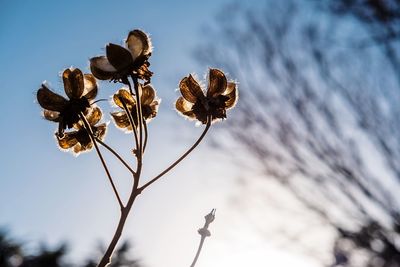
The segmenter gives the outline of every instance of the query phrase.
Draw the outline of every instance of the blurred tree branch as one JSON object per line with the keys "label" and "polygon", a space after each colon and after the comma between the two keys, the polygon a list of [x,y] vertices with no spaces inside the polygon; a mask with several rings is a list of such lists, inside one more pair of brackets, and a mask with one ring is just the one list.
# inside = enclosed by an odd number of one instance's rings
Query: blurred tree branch
{"label": "blurred tree branch", "polygon": [[[219,138],[231,140],[219,144],[221,149],[231,150],[235,163],[243,164],[245,172],[254,171],[261,173],[263,177],[275,179],[305,206],[337,230],[337,239],[334,245],[334,266],[398,266],[400,251],[398,247],[400,199],[397,192],[400,188],[400,43],[398,36],[400,25],[400,1],[357,0],[321,1],[301,1],[266,2],[265,9],[257,10],[233,4],[225,8],[216,25],[206,31],[216,37],[212,43],[206,43],[196,51],[196,57],[203,63],[220,66],[240,80],[241,100],[235,113],[236,119],[221,129]],[[368,255],[358,260],[362,252]],[[236,152],[240,148],[245,154]],[[365,45],[367,39],[372,45]],[[349,241],[353,249],[348,248]]]}

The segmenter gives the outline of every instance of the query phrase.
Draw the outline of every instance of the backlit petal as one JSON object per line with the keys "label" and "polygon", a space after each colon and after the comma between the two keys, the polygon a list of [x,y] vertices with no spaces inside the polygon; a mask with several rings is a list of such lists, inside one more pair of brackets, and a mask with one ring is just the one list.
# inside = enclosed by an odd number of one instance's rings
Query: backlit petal
{"label": "backlit petal", "polygon": [[96,127],[95,134],[97,138],[103,141],[105,137],[107,128],[107,124],[105,123],[103,123],[101,124]]}
{"label": "backlit petal", "polygon": [[226,77],[223,72],[217,69],[210,69],[209,76],[209,83],[207,92],[207,96],[212,97],[218,96],[219,95],[225,92],[227,85],[227,81]]}
{"label": "backlit petal", "polygon": [[91,74],[85,74],[84,77],[84,89],[83,96],[84,96],[89,100],[91,100],[95,98],[97,94],[98,90],[97,83],[95,77]]}
{"label": "backlit petal", "polygon": [[195,103],[198,98],[200,98],[204,97],[204,94],[198,82],[194,79],[192,75],[189,75],[189,76],[182,79],[179,85],[180,90],[183,97],[188,101],[192,103]]}
{"label": "backlit petal", "polygon": [[135,99],[133,97],[130,93],[130,92],[124,89],[120,89],[114,94],[113,99],[114,103],[121,108],[124,109],[124,106],[121,101],[123,101],[126,105],[128,109],[132,109],[132,108],[136,103]]}
{"label": "backlit petal", "polygon": [[227,85],[225,92],[222,94],[226,95],[230,94],[233,90],[237,90],[236,89],[237,84],[234,82],[228,82]]}
{"label": "backlit petal", "polygon": [[97,57],[94,57],[90,59],[90,68],[93,75],[98,79],[103,80],[107,80],[112,78],[117,70],[111,64],[105,56],[101,56]]}
{"label": "backlit petal", "polygon": [[74,146],[73,151],[76,155],[76,156],[78,155],[86,149],[83,147],[82,146],[80,143],[78,143]]}
{"label": "backlit petal", "polygon": [[130,125],[129,119],[126,113],[127,112],[121,111],[123,112],[115,112],[111,113],[111,117],[112,116],[117,127],[120,128],[125,129],[132,130],[131,123]]}
{"label": "backlit petal", "polygon": [[175,106],[178,112],[182,113],[181,114],[186,116],[190,118],[195,118],[195,116],[192,110],[192,108],[193,104],[189,102],[182,97],[179,97],[176,102]]}
{"label": "backlit petal", "polygon": [[60,121],[59,114],[60,116],[60,112],[56,111],[46,110],[46,108],[43,112],[43,114],[44,118],[50,121],[58,122]]}
{"label": "backlit petal", "polygon": [[68,102],[65,98],[53,92],[46,87],[46,85],[42,84],[42,86],[37,92],[37,99],[41,107],[48,110],[61,112],[64,108],[65,106]]}
{"label": "backlit petal", "polygon": [[[81,130],[77,132],[77,136],[76,137],[78,141],[81,145],[83,150],[86,150],[90,143],[92,143],[91,137],[90,136],[86,130]],[[92,131],[94,132],[96,130],[95,127],[92,127]]]}
{"label": "backlit petal", "polygon": [[150,119],[155,117],[157,114],[159,106],[161,100],[157,100],[159,101],[153,101],[149,106],[152,112],[150,113],[152,114],[145,119]]}
{"label": "backlit petal", "polygon": [[144,119],[148,122],[157,115],[159,105],[159,101],[156,100],[151,103],[147,105],[142,106],[142,112]]}
{"label": "backlit petal", "polygon": [[128,37],[126,41],[126,44],[132,55],[135,60],[138,56],[144,55],[149,55],[152,51],[152,47],[150,39],[147,35],[147,34],[140,30],[132,30],[128,35]]}
{"label": "backlit petal", "polygon": [[99,107],[95,107],[91,110],[93,111],[87,116],[87,120],[89,123],[89,124],[93,126],[94,125],[99,122],[102,117],[102,113]]}
{"label": "backlit petal", "polygon": [[74,146],[78,143],[78,140],[76,138],[76,132],[72,132],[68,133],[64,133],[64,134],[63,138],[57,137],[58,143],[60,148],[64,149],[68,149]]}
{"label": "backlit petal", "polygon": [[238,99],[238,91],[235,86],[234,88],[236,88],[230,92],[230,93],[226,95],[228,98],[228,99],[225,103],[227,109],[233,108],[236,104]]}
{"label": "backlit petal", "polygon": [[142,92],[141,99],[142,105],[148,105],[152,103],[155,97],[155,91],[153,87],[149,84],[143,87],[142,88]]}
{"label": "backlit petal", "polygon": [[84,85],[83,74],[80,69],[74,68],[69,68],[65,70],[64,71],[62,76],[64,85],[64,89],[66,93],[70,99],[77,99],[81,97],[84,90]]}
{"label": "backlit petal", "polygon": [[131,54],[130,51],[121,46],[114,44],[111,43],[106,46],[106,52],[107,58],[112,66],[119,71],[126,69],[129,66],[133,64],[133,59]]}

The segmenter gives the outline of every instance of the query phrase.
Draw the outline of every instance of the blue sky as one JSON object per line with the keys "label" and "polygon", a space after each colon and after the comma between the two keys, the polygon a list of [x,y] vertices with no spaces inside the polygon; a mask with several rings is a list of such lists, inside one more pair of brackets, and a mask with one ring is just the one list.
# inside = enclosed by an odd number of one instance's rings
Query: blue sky
{"label": "blue sky", "polygon": [[[88,72],[88,58],[104,53],[104,45],[109,42],[121,43],[131,29],[140,28],[150,33],[154,47],[154,52],[151,59],[151,69],[155,74],[152,80],[162,102],[158,117],[149,125],[150,137],[144,177],[155,174],[175,158],[195,140],[201,129],[194,127],[193,123],[184,120],[173,111],[173,100],[179,95],[175,92],[179,80],[190,72],[197,72],[202,76],[209,66],[199,66],[192,57],[193,48],[207,37],[206,32],[200,30],[202,26],[213,21],[214,15],[227,1],[204,0],[200,1],[66,1],[22,1],[0,0],[0,87],[3,94],[0,107],[0,122],[2,126],[0,161],[0,226],[7,226],[15,236],[33,245],[40,241],[56,244],[64,240],[70,242],[73,258],[88,256],[99,239],[107,243],[116,224],[118,208],[100,164],[93,152],[76,157],[58,150],[53,135],[56,125],[42,119],[35,95],[42,81],[47,80],[55,91],[64,93],[59,74],[65,68],[73,66]],[[134,214],[127,225],[126,236],[133,239],[138,254],[150,266],[186,266],[191,260],[199,238],[195,231],[203,222],[203,217],[211,208],[216,207],[219,213],[226,200],[220,188],[229,191],[230,183],[215,178],[233,175],[220,167],[220,157],[211,153],[203,144],[192,157],[148,192],[134,207]],[[127,146],[131,140],[130,136],[117,131],[111,123],[106,141],[122,150],[122,154],[129,158]],[[113,172],[118,179],[118,186],[126,198],[130,183],[129,177],[115,161],[110,161]],[[210,246],[210,255],[233,261],[228,256],[232,251],[223,245],[225,241],[220,235],[221,241]],[[119,87],[101,81],[99,97],[107,98]],[[214,229],[228,229],[236,224],[227,225],[222,214]],[[205,256],[202,267],[219,262]],[[207,166],[207,170],[199,169],[199,162]],[[250,253],[264,248],[259,245],[253,245],[257,248]],[[218,253],[212,253],[211,248],[218,249]],[[104,101],[101,105],[108,112]]]}
{"label": "blue sky", "polygon": [[[139,28],[151,34],[154,46],[151,69],[156,73],[153,82],[163,100],[160,112],[176,121],[181,120],[171,110],[176,88],[180,78],[197,69],[190,53],[199,37],[199,26],[212,18],[213,11],[211,1],[194,2],[189,5],[184,2],[146,1],[147,2],[119,1],[112,5],[107,1],[77,1],[63,2],[49,1],[45,2],[29,1],[1,1],[0,21],[0,58],[3,63],[0,67],[1,87],[7,96],[2,98],[1,107],[1,124],[6,126],[0,142],[3,149],[1,154],[2,170],[1,188],[9,188],[1,195],[6,199],[14,199],[16,192],[31,203],[43,198],[35,194],[47,187],[61,186],[65,177],[77,175],[75,171],[67,172],[75,166],[93,163],[92,155],[81,156],[78,160],[57,150],[53,136],[55,125],[40,118],[40,108],[36,103],[35,94],[42,81],[47,80],[57,92],[64,93],[59,74],[65,68],[73,66],[88,72],[88,58],[104,53],[104,45],[108,42],[121,43],[130,29]],[[107,97],[117,89],[115,84],[100,83],[101,91],[100,96]],[[16,209],[2,200],[1,210]],[[45,183],[35,180],[40,174]],[[24,205],[21,199],[16,205]],[[193,125],[185,123],[188,128]]]}

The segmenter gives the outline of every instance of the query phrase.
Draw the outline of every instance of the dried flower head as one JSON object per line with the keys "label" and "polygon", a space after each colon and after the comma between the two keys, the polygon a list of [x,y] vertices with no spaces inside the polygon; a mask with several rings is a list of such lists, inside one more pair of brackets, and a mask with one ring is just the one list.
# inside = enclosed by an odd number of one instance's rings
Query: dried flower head
{"label": "dried flower head", "polygon": [[[82,152],[91,150],[93,146],[93,143],[82,121],[77,122],[79,123],[74,124],[74,131],[65,132],[62,137],[56,134],[56,139],[57,137],[59,147],[63,150],[70,150],[77,155]],[[85,116],[90,126],[94,136],[95,137],[103,141],[106,133],[106,123],[96,125],[100,120],[102,116],[102,113],[99,107],[94,107],[89,114]]]}
{"label": "dried flower head", "polygon": [[217,69],[210,69],[208,77],[208,87],[205,93],[200,85],[191,74],[181,80],[179,86],[182,96],[178,98],[175,105],[178,112],[179,112],[190,119],[195,119],[204,124],[208,123],[208,117],[213,121],[226,118],[226,110],[232,108],[236,104],[238,96],[238,91],[236,87],[236,83],[232,81],[228,82],[223,72]]}
{"label": "dried flower head", "polygon": [[151,55],[152,49],[150,38],[142,31],[137,29],[130,32],[125,42],[125,47],[111,43],[106,46],[106,56],[101,56],[90,58],[90,67],[93,74],[97,79],[104,80],[112,80],[127,83],[127,77],[130,76],[150,82],[150,79],[153,73],[148,68],[151,64],[147,61]]}
{"label": "dried flower head", "polygon": [[[125,110],[111,113],[117,127],[129,131],[133,131],[127,114],[125,108],[129,111],[135,124],[138,125],[138,119],[136,109],[136,100],[127,89],[120,89],[113,97],[113,101],[116,105]],[[142,87],[140,91],[141,92],[140,99],[142,111],[142,115],[145,121],[148,122],[155,117],[157,113],[160,100],[156,98],[156,93],[153,87],[149,84]]]}
{"label": "dried flower head", "polygon": [[37,99],[41,107],[44,108],[43,115],[48,120],[59,123],[58,134],[62,137],[63,133],[66,128],[72,128],[79,120],[79,115],[82,111],[86,115],[90,110],[90,101],[96,97],[98,90],[96,80],[91,74],[83,74],[78,68],[69,68],[63,71],[62,78],[65,92],[69,99],[64,98],[64,97],[53,92],[43,83],[41,87],[37,92]]}

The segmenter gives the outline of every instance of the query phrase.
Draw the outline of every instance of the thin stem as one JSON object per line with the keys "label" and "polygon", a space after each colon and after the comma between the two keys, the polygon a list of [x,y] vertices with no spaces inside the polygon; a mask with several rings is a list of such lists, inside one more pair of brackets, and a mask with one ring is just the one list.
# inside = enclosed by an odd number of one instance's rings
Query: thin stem
{"label": "thin stem", "polygon": [[201,142],[208,131],[211,125],[211,118],[209,118],[206,126],[203,132],[196,142],[178,159],[167,168],[158,175],[153,178],[148,182],[141,187],[140,190],[142,191],[150,185],[156,181],[172,169],[178,164],[194,150],[199,144]]}
{"label": "thin stem", "polygon": [[134,175],[135,175],[135,171],[131,168],[119,154],[109,146],[98,138],[96,136],[96,141],[106,148],[108,150],[116,157],[117,157],[124,166]]}
{"label": "thin stem", "polygon": [[134,122],[131,112],[127,107],[126,104],[122,98],[120,98],[121,102],[128,117],[128,119],[130,123],[132,130],[134,134],[134,138],[136,146],[137,151],[138,149],[139,143],[137,130],[136,129],[136,124]]}
{"label": "thin stem", "polygon": [[[134,181],[131,193],[126,206],[122,211],[118,225],[113,237],[109,245],[98,266],[99,267],[104,267],[108,265],[111,261],[111,257],[114,250],[122,234],[126,220],[136,198],[142,191],[138,188],[141,174],[142,166],[142,157],[143,153],[142,140],[142,120],[141,105],[139,97],[139,85],[136,79],[132,77],[135,84],[135,91],[136,95],[137,105],[136,111],[139,124],[139,130],[140,138],[138,138],[138,134],[136,132],[136,128],[131,114],[123,101],[124,108],[127,113],[130,122],[134,132],[135,132],[135,140],[137,148],[137,168],[135,174],[133,174],[134,178]],[[130,90],[132,95],[132,88],[128,80]]]}
{"label": "thin stem", "polygon": [[113,237],[109,245],[98,266],[99,267],[104,267],[108,265],[111,261],[111,257],[114,250],[121,236],[128,216],[131,209],[136,198],[142,191],[138,188],[139,180],[141,173],[142,167],[142,163],[138,158],[137,172],[134,175],[134,182],[130,196],[128,201],[126,207],[122,209],[121,215],[116,229]]}
{"label": "thin stem", "polygon": [[83,113],[81,112],[80,116],[84,124],[85,128],[89,135],[95,147],[97,153],[101,161],[107,175],[117,199],[120,206],[121,210],[123,210],[124,206],[122,201],[117,190],[112,178],[105,161],[99,149],[94,135],[91,127]]}
{"label": "thin stem", "polygon": [[191,265],[190,266],[190,267],[194,267],[197,262],[199,256],[203,246],[206,236],[202,236],[199,244],[198,249],[196,253],[195,257]]}
{"label": "thin stem", "polygon": [[128,201],[127,205],[122,211],[116,230],[112,239],[105,253],[99,263],[97,267],[104,267],[108,265],[111,261],[111,258],[117,244],[121,236],[130,210],[134,202],[134,201],[138,195],[137,190],[133,189],[131,195]]}
{"label": "thin stem", "polygon": [[204,228],[199,229],[198,232],[201,236],[200,242],[196,254],[192,263],[190,266],[190,267],[194,267],[198,259],[204,243],[206,237],[210,236],[211,235],[209,230],[208,229],[209,225],[213,222],[215,218],[215,214],[216,210],[215,209],[211,209],[213,210],[208,214],[205,217],[205,223],[203,227]]}
{"label": "thin stem", "polygon": [[129,89],[129,90],[132,96],[134,95],[131,84],[129,81],[128,77],[127,79],[126,79],[128,83],[127,82]]}
{"label": "thin stem", "polygon": [[141,102],[141,93],[140,95],[141,86],[138,81],[136,77],[131,76],[132,79],[134,83],[134,85],[136,96],[136,108],[139,127],[139,144],[138,153],[139,151],[138,157],[138,161],[142,161],[143,151],[143,120]]}
{"label": "thin stem", "polygon": [[143,152],[144,154],[147,145],[148,135],[147,124],[144,118],[143,118],[144,134],[144,139]]}

